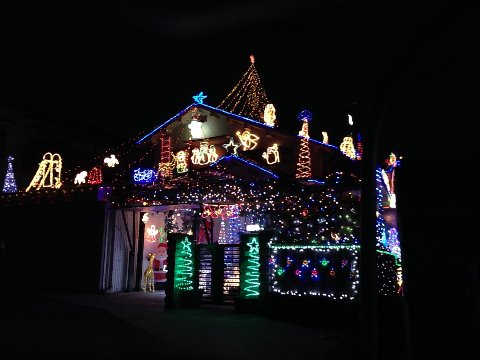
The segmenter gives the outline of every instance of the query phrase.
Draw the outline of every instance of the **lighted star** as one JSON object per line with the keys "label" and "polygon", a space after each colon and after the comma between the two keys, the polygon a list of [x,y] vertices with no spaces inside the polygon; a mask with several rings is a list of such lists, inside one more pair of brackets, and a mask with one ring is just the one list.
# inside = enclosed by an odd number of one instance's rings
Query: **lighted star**
{"label": "lighted star", "polygon": [[193,96],[194,101],[200,104],[203,104],[203,101],[207,96],[202,93],[204,92],[201,92],[197,95]]}
{"label": "lighted star", "polygon": [[189,238],[185,238],[181,243],[183,247],[182,250],[182,251],[185,250],[189,252],[191,251],[190,247],[191,245],[188,239]]}
{"label": "lighted star", "polygon": [[230,138],[230,140],[228,144],[224,144],[222,145],[227,151],[227,153],[231,153],[232,151],[232,150],[229,150],[230,147],[233,147],[233,153],[234,154],[236,155],[237,153],[237,148],[242,145],[240,144],[235,144],[233,138]]}
{"label": "lighted star", "polygon": [[250,248],[249,252],[252,253],[259,253],[259,244],[257,240],[257,238],[252,238],[251,242],[247,244]]}
{"label": "lighted star", "polygon": [[11,156],[10,155],[7,159],[8,162],[10,162],[14,160],[15,159]]}

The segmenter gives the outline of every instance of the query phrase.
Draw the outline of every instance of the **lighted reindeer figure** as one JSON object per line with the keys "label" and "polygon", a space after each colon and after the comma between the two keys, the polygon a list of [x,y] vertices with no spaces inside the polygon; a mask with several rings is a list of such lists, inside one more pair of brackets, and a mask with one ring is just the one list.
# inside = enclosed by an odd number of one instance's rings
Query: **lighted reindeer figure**
{"label": "lighted reindeer figure", "polygon": [[144,272],[143,279],[143,291],[154,291],[154,279],[153,262],[155,258],[155,254],[153,253],[149,253],[148,255],[148,259],[149,263],[147,267]]}

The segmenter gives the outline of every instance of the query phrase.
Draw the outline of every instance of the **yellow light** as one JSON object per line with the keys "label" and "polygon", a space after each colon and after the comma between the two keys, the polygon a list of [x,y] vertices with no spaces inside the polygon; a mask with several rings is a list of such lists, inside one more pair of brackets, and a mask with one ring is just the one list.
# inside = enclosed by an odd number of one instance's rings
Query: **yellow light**
{"label": "yellow light", "polygon": [[328,133],[326,131],[322,131],[323,140],[322,142],[326,144],[328,144]]}
{"label": "yellow light", "polygon": [[184,173],[188,171],[187,156],[187,151],[181,150],[175,155],[173,155],[174,158],[176,162],[177,173]]}
{"label": "yellow light", "polygon": [[267,125],[272,127],[275,126],[276,114],[276,110],[273,104],[270,103],[265,106],[264,115],[264,123]]}
{"label": "yellow light", "polygon": [[342,153],[343,153],[348,157],[352,159],[356,159],[356,153],[355,148],[353,142],[353,138],[349,136],[345,136],[347,137],[344,137],[342,142],[339,147]]}
{"label": "yellow light", "polygon": [[45,153],[37,171],[34,177],[29,185],[25,191],[28,192],[32,187],[38,190],[42,187],[59,188],[62,186],[61,178],[62,160],[61,156],[57,153],[53,154],[49,152]]}
{"label": "yellow light", "polygon": [[265,160],[266,158],[267,163],[271,165],[272,164],[278,163],[280,162],[280,158],[278,148],[278,146],[275,142],[272,146],[267,148],[267,151],[262,154],[262,156]]}
{"label": "yellow light", "polygon": [[251,150],[253,150],[257,145],[257,141],[260,137],[252,133],[248,130],[246,130],[242,133],[239,132],[241,131],[237,131],[236,134],[238,136],[244,151]]}
{"label": "yellow light", "polygon": [[193,148],[192,153],[191,160],[193,164],[199,165],[203,165],[215,162],[218,158],[216,151],[215,145],[208,145],[208,142],[204,141],[205,142],[201,142],[199,148]]}

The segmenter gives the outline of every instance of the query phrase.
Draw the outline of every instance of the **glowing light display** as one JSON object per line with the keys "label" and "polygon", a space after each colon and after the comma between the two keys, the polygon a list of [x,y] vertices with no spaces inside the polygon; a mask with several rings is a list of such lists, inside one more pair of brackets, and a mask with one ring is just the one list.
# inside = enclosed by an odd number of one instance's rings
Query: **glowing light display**
{"label": "glowing light display", "polygon": [[102,172],[100,168],[94,167],[89,171],[87,180],[88,184],[94,185],[101,184],[102,182]]}
{"label": "glowing light display", "polygon": [[344,137],[342,142],[339,147],[340,151],[348,157],[352,159],[356,159],[357,156],[353,141],[353,139],[351,136],[348,136]]}
{"label": "glowing light display", "polygon": [[146,240],[151,243],[156,242],[156,236],[158,233],[159,232],[154,224],[153,224],[148,228],[146,228],[146,231],[147,235]]}
{"label": "glowing light display", "polygon": [[311,168],[311,163],[309,143],[308,123],[312,120],[312,116],[311,112],[307,110],[303,110],[303,111],[299,113],[298,119],[302,122],[302,129],[298,135],[302,137],[301,139],[299,155],[299,160],[297,164],[297,171],[295,175],[297,179],[308,179],[312,177]]}
{"label": "glowing light display", "polygon": [[242,133],[239,131],[236,132],[237,137],[238,136],[244,151],[251,150],[255,149],[257,145],[257,140],[259,140],[259,136],[253,134],[248,130],[246,130]]}
{"label": "glowing light display", "polygon": [[188,165],[187,160],[188,156],[188,152],[184,150],[179,150],[176,155],[173,155],[174,158],[176,162],[176,167],[177,173],[184,173],[188,171]]}
{"label": "glowing light display", "polygon": [[273,127],[275,126],[276,114],[276,110],[274,106],[274,105],[269,103],[265,106],[264,115],[264,123],[269,126]]}
{"label": "glowing light display", "polygon": [[328,144],[329,139],[328,134],[326,131],[322,131],[322,135],[323,139],[322,141],[324,144]]}
{"label": "glowing light display", "polygon": [[78,185],[87,183],[86,182],[86,178],[88,174],[87,171],[81,171],[80,173],[76,174],[74,181],[74,184],[78,184]]}
{"label": "glowing light display", "polygon": [[207,164],[212,163],[218,160],[218,155],[216,151],[215,145],[210,145],[210,147],[208,142],[205,141],[200,143],[199,148],[193,148],[192,153],[191,160],[193,164],[199,165],[203,165]]}
{"label": "glowing light display", "polygon": [[107,164],[108,167],[114,167],[119,164],[119,162],[117,158],[116,158],[114,154],[111,154],[110,157],[108,157],[104,158],[104,163]]}
{"label": "glowing light display", "polygon": [[12,161],[15,159],[11,156],[7,157],[8,164],[6,176],[4,181],[3,190],[4,193],[14,193],[18,191],[13,170],[13,168]]}
{"label": "glowing light display", "polygon": [[133,176],[133,178],[134,182],[139,183],[150,183],[155,181],[156,179],[156,171],[153,169],[146,169],[136,168],[138,169],[134,169]]}
{"label": "glowing light display", "polygon": [[220,217],[224,219],[232,217],[237,217],[241,209],[241,204],[226,205],[210,204],[202,204],[203,211],[201,216],[204,218],[210,217],[212,218],[216,218]]}
{"label": "glowing light display", "polygon": [[270,285],[271,291],[282,295],[305,296],[319,296],[342,300],[353,300],[358,296],[359,272],[357,268],[359,245],[282,245],[270,244],[273,259],[270,274]]}
{"label": "glowing light display", "polygon": [[62,164],[62,160],[61,156],[57,153],[53,154],[49,152],[45,153],[37,171],[29,186],[24,190],[27,192],[32,188],[39,189],[43,187],[50,188],[60,188],[62,185],[61,176]]}
{"label": "glowing light display", "polygon": [[149,218],[148,213],[144,213],[142,219],[142,221],[145,225],[149,220]]}
{"label": "glowing light display", "polygon": [[193,243],[188,237],[184,237],[182,241],[176,241],[175,260],[174,283],[174,289],[184,291],[189,291],[193,290],[194,261],[193,260]]}
{"label": "glowing light display", "polygon": [[249,236],[246,236],[244,245],[242,243],[242,254],[240,268],[240,297],[244,298],[255,299],[260,295],[260,274],[259,270],[260,264],[259,247],[260,247],[258,235],[253,235]]}
{"label": "glowing light display", "polygon": [[279,163],[280,161],[280,157],[279,153],[278,146],[275,142],[272,146],[267,148],[267,151],[262,154],[262,156],[265,160],[266,158],[267,163],[271,165],[272,164]]}
{"label": "glowing light display", "polygon": [[161,132],[161,160],[158,167],[158,177],[163,179],[167,179],[172,177],[173,168],[175,167],[175,162],[172,158],[171,147],[171,137],[164,132]]}
{"label": "glowing light display", "polygon": [[218,108],[252,119],[261,119],[264,115],[265,106],[270,103],[261,83],[260,77],[256,69],[254,55],[250,55],[250,66],[239,81],[220,104]]}
{"label": "glowing light display", "polygon": [[240,145],[241,147],[241,144],[238,144],[234,143],[233,137],[232,139],[231,137],[229,143],[221,145],[227,150],[227,153],[232,153],[235,155],[237,154],[237,150]]}
{"label": "glowing light display", "polygon": [[202,122],[194,120],[192,120],[188,127],[189,128],[191,133],[191,137],[195,139],[196,138],[202,138],[204,137],[202,127]]}
{"label": "glowing light display", "polygon": [[201,104],[203,104],[204,99],[208,97],[202,93],[204,92],[200,92],[200,93],[192,97],[196,103]]}

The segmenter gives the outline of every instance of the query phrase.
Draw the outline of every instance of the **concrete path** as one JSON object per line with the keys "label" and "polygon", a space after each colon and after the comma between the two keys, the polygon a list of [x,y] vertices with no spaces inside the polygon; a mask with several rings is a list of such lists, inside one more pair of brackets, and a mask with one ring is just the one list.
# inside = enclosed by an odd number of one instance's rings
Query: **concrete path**
{"label": "concrete path", "polygon": [[30,359],[32,355],[45,355],[47,359],[57,358],[68,359],[78,358],[89,359],[129,359],[140,356],[152,359],[243,359],[340,359],[345,350],[345,337],[342,331],[325,329],[283,321],[256,314],[239,313],[229,306],[203,305],[199,308],[184,308],[164,309],[164,291],[158,291],[151,293],[135,292],[111,294],[81,293],[10,293],[2,296],[1,317],[2,335],[0,345],[4,359]]}

